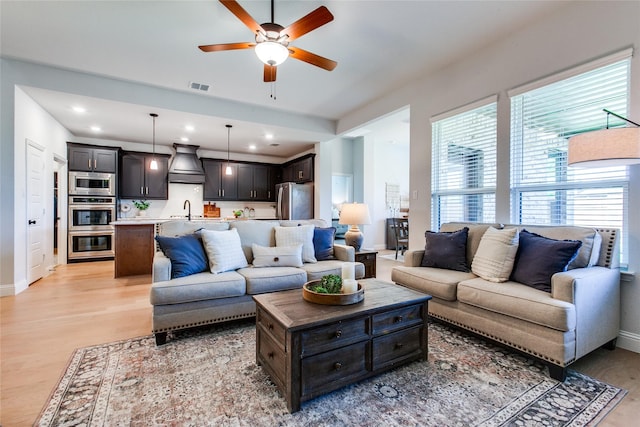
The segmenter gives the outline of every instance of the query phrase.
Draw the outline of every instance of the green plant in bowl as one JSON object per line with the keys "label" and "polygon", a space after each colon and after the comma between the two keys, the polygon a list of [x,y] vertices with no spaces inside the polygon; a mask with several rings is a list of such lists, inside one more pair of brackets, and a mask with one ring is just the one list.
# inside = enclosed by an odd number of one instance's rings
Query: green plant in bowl
{"label": "green plant in bowl", "polygon": [[331,274],[323,276],[319,282],[309,286],[310,290],[317,293],[328,294],[338,294],[341,292],[342,284],[342,279],[339,275]]}
{"label": "green plant in bowl", "polygon": [[142,200],[138,201],[139,200],[133,200],[132,202],[135,207],[139,210],[143,211],[149,208],[150,206],[150,202],[146,200]]}

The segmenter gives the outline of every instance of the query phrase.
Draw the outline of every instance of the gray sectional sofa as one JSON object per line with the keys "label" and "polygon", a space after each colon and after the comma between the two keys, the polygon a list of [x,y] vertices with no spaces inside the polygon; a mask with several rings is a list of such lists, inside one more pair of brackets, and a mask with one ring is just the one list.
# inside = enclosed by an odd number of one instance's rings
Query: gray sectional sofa
{"label": "gray sectional sofa", "polygon": [[[158,236],[165,237],[192,236],[196,234],[215,238],[204,245],[206,254],[210,256],[207,270],[188,274],[182,277],[172,278],[172,267],[178,267],[159,247],[154,256],[150,301],[152,305],[152,330],[158,345],[165,344],[168,331],[256,316],[252,296],[256,294],[301,288],[305,282],[318,279],[327,274],[341,274],[343,262],[355,262],[355,252],[353,247],[332,243],[330,259],[313,262],[314,257],[306,253],[307,261],[300,263],[295,261],[300,255],[294,254],[296,247],[282,244],[287,236],[304,228],[329,228],[324,220],[275,221],[243,220],[225,222],[180,220],[166,222],[158,225]],[[229,262],[228,255],[239,250],[235,245],[225,247],[216,240],[220,236],[239,237],[242,254]],[[218,260],[234,268],[229,271],[224,267],[212,274],[211,253],[217,251]],[[355,263],[356,278],[363,278],[365,273],[363,264]],[[309,245],[304,245],[301,250],[303,260]],[[254,250],[259,252],[259,257],[254,257]],[[290,227],[298,227],[297,231]]]}
{"label": "gray sectional sofa", "polygon": [[[427,232],[425,249],[406,251],[404,265],[392,268],[392,282],[433,295],[428,308],[432,317],[483,336],[533,356],[546,363],[551,377],[564,382],[568,365],[600,346],[613,349],[619,332],[620,306],[618,232],[614,229],[574,227],[570,226],[549,227],[513,225],[464,223],[448,223],[442,225],[439,236],[452,236],[467,227],[468,231],[464,260],[471,271],[455,271],[456,264],[435,266],[427,259],[433,250],[441,252],[448,243],[429,246],[430,232]],[[537,263],[549,258],[554,251],[539,248],[525,259],[526,250],[535,251],[536,246],[526,246],[520,233],[523,229],[536,235],[557,240],[581,241],[577,255],[569,264],[567,270],[550,275],[550,290],[536,287]],[[492,236],[499,236],[498,230],[504,230],[503,234],[515,228],[515,249],[504,244],[501,258],[494,256],[502,250],[489,241]],[[531,279],[532,283],[524,284],[514,280],[514,274],[524,281]],[[440,261],[446,264],[451,263],[453,255]]]}

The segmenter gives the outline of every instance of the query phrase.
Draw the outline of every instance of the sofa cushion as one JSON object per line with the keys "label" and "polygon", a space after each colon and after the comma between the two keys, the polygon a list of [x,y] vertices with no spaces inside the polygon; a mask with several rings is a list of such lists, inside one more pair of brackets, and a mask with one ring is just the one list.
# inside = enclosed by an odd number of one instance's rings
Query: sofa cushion
{"label": "sofa cushion", "polygon": [[531,227],[527,226],[527,231],[549,238],[559,240],[578,240],[583,243],[579,250],[576,257],[570,262],[567,269],[590,267],[597,264],[599,257],[601,247],[602,239],[601,235],[593,228],[573,226],[559,226],[537,227]]}
{"label": "sofa cushion", "polygon": [[253,267],[273,267],[277,266],[284,267],[300,267],[303,265],[301,256],[302,250],[302,245],[300,244],[293,246],[266,247],[255,244],[252,245],[253,259]]}
{"label": "sofa cushion", "polygon": [[281,226],[275,227],[275,234],[276,246],[292,246],[302,244],[302,261],[316,263],[314,244],[313,246],[314,225],[302,225],[297,227],[283,227]]}
{"label": "sofa cushion", "polygon": [[208,272],[198,273],[187,277],[183,277],[166,281],[153,283],[150,293],[150,301],[152,305],[175,304],[205,300],[235,297],[245,295],[246,291],[245,281],[243,277],[236,272],[232,271],[218,274],[212,274]]}
{"label": "sofa cushion", "polygon": [[157,235],[155,238],[164,254],[171,260],[171,278],[178,278],[205,271],[208,269],[208,261],[200,238],[192,234],[176,237],[170,237]]}
{"label": "sofa cushion", "polygon": [[489,227],[492,226],[497,229],[502,229],[502,224],[485,224],[469,223],[459,222],[461,223],[452,222],[442,224],[439,231],[444,232],[451,232],[460,230],[466,227],[469,229],[467,239],[467,249],[466,247],[467,265],[471,265],[480,242],[484,234]]}
{"label": "sofa cushion", "polygon": [[164,236],[174,237],[188,234],[192,234],[202,229],[206,229],[216,231],[225,231],[229,229],[229,222],[205,221],[196,221],[172,220],[158,224],[158,234]]}
{"label": "sofa cushion", "polygon": [[550,294],[525,285],[513,282],[506,282],[500,283],[490,282],[480,278],[461,281],[458,285],[458,298],[460,302],[548,327],[561,331],[573,331],[576,327],[576,313],[574,304],[552,298]]}
{"label": "sofa cushion", "polygon": [[313,242],[316,261],[330,260],[334,259],[334,250],[333,246],[335,238],[336,228],[332,227],[320,228],[322,227],[314,227]]}
{"label": "sofa cushion", "polygon": [[260,268],[248,267],[237,270],[237,273],[245,277],[247,294],[251,295],[284,290],[301,288],[307,280],[306,272],[302,269],[293,267],[272,267]]}
{"label": "sofa cushion", "polygon": [[247,262],[241,246],[240,236],[235,228],[227,231],[219,231],[201,230],[200,233],[209,261],[209,265],[211,273],[219,273],[233,270],[247,266]]}
{"label": "sofa cushion", "polygon": [[252,246],[254,243],[262,246],[269,247],[276,246],[275,241],[274,227],[278,225],[277,221],[242,220],[241,220],[232,222],[230,228],[237,230],[240,237],[243,252],[248,263],[252,263],[253,259]]}
{"label": "sofa cushion", "polygon": [[571,240],[556,240],[523,230],[519,233],[519,245],[514,266],[511,275],[511,280],[547,292],[551,292],[551,278],[555,273],[566,271],[568,265],[576,256],[582,242]]}
{"label": "sofa cushion", "polygon": [[[329,260],[325,261],[320,261],[316,263],[305,263],[301,268],[305,270],[307,274],[307,281],[318,280],[322,278],[322,276],[330,274],[342,275],[342,266],[344,262],[340,260]],[[359,262],[354,262],[355,272],[355,279],[361,279],[365,277],[365,269],[363,264]]]}
{"label": "sofa cushion", "polygon": [[471,271],[482,278],[494,282],[503,282],[509,279],[514,263],[518,247],[518,233],[516,229],[499,230],[493,227],[489,227],[484,234],[481,240],[472,262]]}
{"label": "sofa cushion", "polygon": [[400,266],[392,268],[392,273],[391,280],[396,283],[447,301],[455,301],[456,299],[458,282],[478,277],[473,274],[474,273],[425,267],[414,267]]}
{"label": "sofa cushion", "polygon": [[462,229],[454,232],[439,232],[425,231],[425,251],[421,265],[423,267],[429,267],[446,269],[467,272],[469,269],[466,258],[466,251],[468,231],[468,226]]}

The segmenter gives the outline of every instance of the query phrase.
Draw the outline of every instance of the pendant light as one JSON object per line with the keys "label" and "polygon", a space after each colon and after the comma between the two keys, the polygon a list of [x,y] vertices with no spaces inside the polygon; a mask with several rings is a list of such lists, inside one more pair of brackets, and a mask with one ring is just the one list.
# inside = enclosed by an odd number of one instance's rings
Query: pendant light
{"label": "pendant light", "polygon": [[153,140],[152,138],[153,144],[153,155],[149,167],[152,170],[158,170],[158,164],[157,160],[155,156],[155,121],[158,116],[158,114],[154,113],[150,113],[151,118],[152,116],[153,122]]}
{"label": "pendant light", "polygon": [[228,130],[228,137],[227,158],[227,165],[225,170],[225,174],[227,175],[231,175],[233,174],[232,169],[230,165],[230,131],[232,127],[232,125],[228,124],[226,126]]}

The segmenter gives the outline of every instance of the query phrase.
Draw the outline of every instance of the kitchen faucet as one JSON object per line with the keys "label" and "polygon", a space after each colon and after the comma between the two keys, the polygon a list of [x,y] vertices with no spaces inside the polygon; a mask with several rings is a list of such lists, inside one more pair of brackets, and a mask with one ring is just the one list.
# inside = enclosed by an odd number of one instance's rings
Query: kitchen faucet
{"label": "kitchen faucet", "polygon": [[184,201],[183,208],[183,209],[187,209],[187,204],[188,206],[188,217],[187,215],[188,221],[191,221],[191,204],[189,200],[188,199]]}

